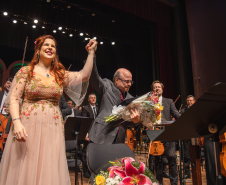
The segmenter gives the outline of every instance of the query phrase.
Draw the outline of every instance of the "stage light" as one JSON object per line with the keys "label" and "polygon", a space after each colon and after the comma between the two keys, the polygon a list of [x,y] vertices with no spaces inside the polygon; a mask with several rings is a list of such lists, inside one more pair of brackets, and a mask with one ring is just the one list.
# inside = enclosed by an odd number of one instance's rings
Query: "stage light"
{"label": "stage light", "polygon": [[42,26],[43,29],[45,29],[45,26]]}
{"label": "stage light", "polygon": [[13,23],[17,23],[17,20],[13,20]]}
{"label": "stage light", "polygon": [[31,26],[34,28],[36,28],[36,25]]}
{"label": "stage light", "polygon": [[88,40],[88,38],[85,38],[85,40]]}
{"label": "stage light", "polygon": [[83,33],[80,33],[80,36],[83,36]]}
{"label": "stage light", "polygon": [[70,7],[72,6],[67,6],[68,9],[72,8]]}
{"label": "stage light", "polygon": [[68,35],[71,37],[74,35],[72,34]]}
{"label": "stage light", "polygon": [[100,42],[100,44],[103,44],[103,42]]}
{"label": "stage light", "polygon": [[36,20],[35,18],[34,23],[37,24],[38,22],[37,18]]}
{"label": "stage light", "polygon": [[95,13],[93,13],[92,16],[95,16]]}
{"label": "stage light", "polygon": [[24,24],[27,24],[27,22],[24,22]]}
{"label": "stage light", "polygon": [[53,33],[56,33],[58,31],[54,30],[53,29]]}
{"label": "stage light", "polygon": [[47,0],[47,2],[50,2],[50,0]]}
{"label": "stage light", "polygon": [[3,15],[6,16],[9,14],[7,12],[3,12]]}
{"label": "stage light", "polygon": [[92,38],[96,40],[97,38],[98,37],[94,37]]}
{"label": "stage light", "polygon": [[113,24],[115,21],[116,20],[112,20]]}
{"label": "stage light", "polygon": [[58,27],[59,30],[62,30],[62,27]]}
{"label": "stage light", "polygon": [[113,45],[115,45],[115,42],[110,43]]}
{"label": "stage light", "polygon": [[62,31],[63,34],[65,34],[65,31]]}

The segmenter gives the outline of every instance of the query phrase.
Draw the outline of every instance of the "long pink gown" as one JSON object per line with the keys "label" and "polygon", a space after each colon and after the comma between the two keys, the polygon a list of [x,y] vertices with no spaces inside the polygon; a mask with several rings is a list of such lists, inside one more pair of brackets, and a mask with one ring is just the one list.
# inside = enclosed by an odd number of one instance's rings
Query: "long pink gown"
{"label": "long pink gown", "polygon": [[64,128],[62,116],[59,107],[59,100],[64,90],[72,99],[78,103],[81,103],[85,95],[88,83],[81,83],[82,76],[81,72],[65,72],[65,78],[63,87],[60,87],[56,82],[53,76],[48,77],[35,71],[30,82],[27,78],[29,67],[22,67],[15,76],[11,87],[9,105],[16,103],[20,105],[20,119],[25,128],[28,135],[26,142],[19,142],[14,139],[12,134],[13,126],[10,131],[4,151],[0,166],[0,185],[71,185],[69,175],[65,151]]}

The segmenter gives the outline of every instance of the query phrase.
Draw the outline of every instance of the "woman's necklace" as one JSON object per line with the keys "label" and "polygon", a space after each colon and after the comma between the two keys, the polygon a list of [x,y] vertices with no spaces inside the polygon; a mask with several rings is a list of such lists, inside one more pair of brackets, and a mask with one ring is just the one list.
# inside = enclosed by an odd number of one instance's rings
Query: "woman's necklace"
{"label": "woman's necklace", "polygon": [[44,67],[42,67],[38,64],[40,68],[44,70],[46,74],[47,78],[48,77],[50,76],[48,70]]}

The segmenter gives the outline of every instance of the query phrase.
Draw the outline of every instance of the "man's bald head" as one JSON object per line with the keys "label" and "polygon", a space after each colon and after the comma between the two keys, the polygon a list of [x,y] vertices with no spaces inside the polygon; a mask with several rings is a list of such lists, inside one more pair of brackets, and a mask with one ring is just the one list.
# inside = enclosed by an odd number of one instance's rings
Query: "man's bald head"
{"label": "man's bald head", "polygon": [[117,88],[118,87],[122,92],[126,92],[130,90],[129,89],[133,82],[132,81],[132,75],[130,71],[124,68],[119,68],[115,73],[113,77],[113,80]]}
{"label": "man's bald head", "polygon": [[115,82],[115,79],[116,77],[120,78],[121,76],[121,72],[124,76],[125,73],[126,76],[131,75],[132,76],[131,72],[128,70],[124,68],[119,68],[115,73],[113,77],[113,82]]}

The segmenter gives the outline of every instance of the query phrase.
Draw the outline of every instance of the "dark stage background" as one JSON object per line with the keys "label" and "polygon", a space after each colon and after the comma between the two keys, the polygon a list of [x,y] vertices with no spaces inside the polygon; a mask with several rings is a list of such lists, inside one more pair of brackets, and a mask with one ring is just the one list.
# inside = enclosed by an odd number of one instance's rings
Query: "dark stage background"
{"label": "dark stage background", "polygon": [[[96,54],[97,58],[97,65],[100,75],[104,78],[112,79],[114,72],[119,68],[123,67],[129,69],[132,73],[135,82],[130,91],[133,96],[142,95],[150,90],[151,83],[155,80],[160,80],[165,84],[164,96],[175,100],[178,95],[182,93],[182,99],[178,101],[178,108],[188,94],[194,94],[192,71],[190,56],[190,49],[187,29],[183,30],[184,35],[182,36],[185,42],[184,46],[184,50],[188,51],[188,56],[183,62],[189,72],[181,74],[181,69],[178,57],[178,38],[178,24],[175,18],[175,12],[176,8],[163,3],[157,0],[81,0],[51,0],[49,3],[44,0],[0,0],[0,11],[2,11],[0,17],[0,58],[3,62],[8,70],[5,74],[10,75],[15,74],[20,65],[15,66],[11,63],[19,63],[23,56],[23,50],[26,38],[28,35],[28,43],[25,61],[30,62],[34,51],[34,42],[37,37],[44,34],[50,34],[54,36],[58,42],[57,48],[60,59],[67,69],[72,63],[71,70],[80,70],[83,66],[83,62],[87,56],[85,49],[86,42],[85,38],[97,37],[99,44]],[[182,15],[185,26],[187,26],[185,2],[180,3],[180,17]],[[40,20],[37,24],[32,23],[34,19]],[[4,10],[8,12],[8,16],[3,15]],[[61,31],[57,29],[60,26],[64,27]],[[186,79],[186,83],[181,83],[182,79]],[[17,20],[16,24],[13,23],[13,19]],[[31,27],[36,24],[36,29]],[[4,71],[4,67],[2,67],[2,75]],[[81,33],[85,34],[82,36],[78,35]],[[23,24],[25,20],[28,24]],[[53,30],[58,31],[53,34]],[[68,36],[73,33],[73,37]],[[110,44],[115,41],[115,45]],[[104,42],[103,46],[99,43]],[[45,29],[41,28],[45,25]],[[65,30],[65,34],[61,33]]]}

